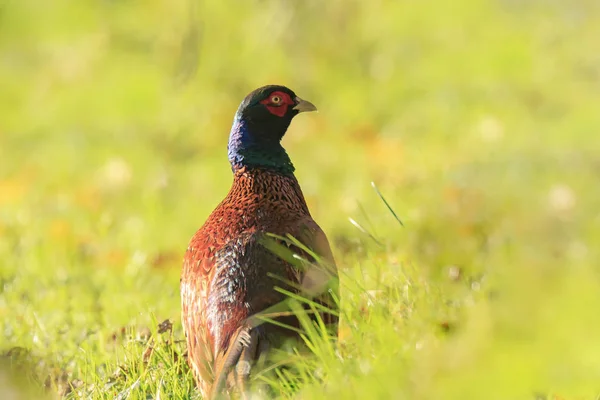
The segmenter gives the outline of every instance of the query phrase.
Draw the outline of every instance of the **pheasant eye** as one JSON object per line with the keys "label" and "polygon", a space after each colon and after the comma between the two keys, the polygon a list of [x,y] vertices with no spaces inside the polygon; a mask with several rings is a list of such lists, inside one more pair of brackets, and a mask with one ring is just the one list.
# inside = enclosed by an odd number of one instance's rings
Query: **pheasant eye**
{"label": "pheasant eye", "polygon": [[274,104],[280,104],[282,100],[281,96],[275,95],[271,97],[271,102]]}

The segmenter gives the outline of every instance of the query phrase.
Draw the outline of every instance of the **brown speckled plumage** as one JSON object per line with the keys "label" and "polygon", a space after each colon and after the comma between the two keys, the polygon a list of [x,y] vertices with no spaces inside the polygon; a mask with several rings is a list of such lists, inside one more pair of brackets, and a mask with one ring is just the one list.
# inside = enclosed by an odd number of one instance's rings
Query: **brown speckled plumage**
{"label": "brown speckled plumage", "polygon": [[[321,302],[334,306],[329,295],[337,290],[335,264],[327,238],[310,214],[298,182],[291,172],[273,167],[270,160],[262,166],[259,158],[239,158],[244,160],[237,165],[233,160],[234,179],[230,191],[192,238],[185,255],[181,279],[182,319],[187,339],[189,363],[203,396],[214,396],[228,377],[230,369],[247,377],[249,371],[241,372],[248,367],[240,361],[254,361],[263,350],[278,343],[275,338],[295,335],[294,331],[283,329],[269,323],[254,324],[250,317],[285,300],[286,296],[274,289],[278,287],[298,293],[317,295]],[[290,234],[319,255],[329,267],[325,275],[321,269],[307,271],[293,265],[269,249],[267,232],[281,236]],[[261,99],[282,91],[281,87],[268,87],[263,94],[250,94]],[[264,118],[269,130],[269,118],[284,118],[286,114],[279,109]],[[309,261],[313,258],[293,245],[291,249]],[[325,313],[326,321],[336,325],[338,320],[334,315]],[[298,326],[297,320],[288,318],[285,323]],[[290,98],[299,100],[288,88]],[[298,113],[290,110],[289,120]]]}

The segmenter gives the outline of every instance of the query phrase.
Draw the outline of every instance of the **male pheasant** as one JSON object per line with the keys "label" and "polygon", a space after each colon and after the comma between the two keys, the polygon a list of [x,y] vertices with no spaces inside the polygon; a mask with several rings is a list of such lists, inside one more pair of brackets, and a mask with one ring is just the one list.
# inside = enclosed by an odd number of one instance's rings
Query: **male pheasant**
{"label": "male pheasant", "polygon": [[[281,345],[281,339],[297,335],[295,330],[281,328],[280,324],[262,323],[256,316],[271,310],[279,311],[279,322],[298,327],[298,319],[292,316],[282,317],[280,305],[284,304],[287,297],[279,288],[313,298],[333,311],[324,313],[320,316],[336,330],[338,326],[334,300],[337,296],[337,270],[326,235],[312,218],[297,180],[294,175],[294,166],[280,142],[293,118],[301,112],[317,110],[313,104],[297,97],[293,91],[283,86],[269,85],[252,91],[241,103],[235,115],[229,138],[228,153],[234,176],[231,190],[192,238],[184,258],[181,280],[182,320],[187,340],[189,364],[203,396],[210,397],[236,385],[243,394],[253,363],[270,349]],[[283,242],[305,262],[302,267],[280,251]],[[289,234],[312,251],[304,251],[292,241],[280,240]]]}

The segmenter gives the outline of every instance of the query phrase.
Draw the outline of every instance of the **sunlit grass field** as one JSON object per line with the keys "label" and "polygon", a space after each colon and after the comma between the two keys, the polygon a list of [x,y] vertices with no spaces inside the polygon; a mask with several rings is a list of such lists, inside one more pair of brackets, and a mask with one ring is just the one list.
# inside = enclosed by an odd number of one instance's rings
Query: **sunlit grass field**
{"label": "sunlit grass field", "polygon": [[[188,240],[226,193],[232,180],[225,149],[231,120],[239,102],[250,90],[268,83],[285,84],[316,105],[321,112],[298,116],[284,139],[312,213],[330,239],[341,272],[342,322],[338,346],[310,335],[314,355],[297,355],[292,368],[253,377],[282,398],[331,399],[598,399],[600,395],[600,3],[595,0],[556,1],[466,0],[455,1],[313,0],[297,1],[93,0],[68,1],[0,0],[0,365],[0,398],[199,399],[186,365],[179,305],[179,269]],[[401,226],[372,186],[373,182],[405,226]]]}

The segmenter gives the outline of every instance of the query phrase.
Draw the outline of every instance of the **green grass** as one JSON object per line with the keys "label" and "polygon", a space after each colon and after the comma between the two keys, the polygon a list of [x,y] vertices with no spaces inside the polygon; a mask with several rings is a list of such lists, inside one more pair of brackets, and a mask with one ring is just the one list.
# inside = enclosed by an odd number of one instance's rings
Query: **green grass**
{"label": "green grass", "polygon": [[[178,286],[180,262],[190,237],[225,194],[232,180],[225,149],[233,112],[246,93],[265,83],[284,83],[317,105],[321,113],[298,117],[284,140],[313,214],[330,238],[341,271],[342,323],[340,343],[334,348],[315,331],[306,337],[315,354],[293,356],[293,368],[257,376],[283,398],[530,399],[596,399],[600,394],[600,184],[600,57],[600,3],[594,0],[561,1],[294,1],[66,1],[0,0],[0,329],[0,398],[19,392],[24,398],[57,395],[103,399],[198,398],[183,358]],[[401,226],[371,186],[372,180],[405,225]],[[174,329],[159,333],[159,322],[171,319]],[[350,224],[352,217],[368,234]]]}

